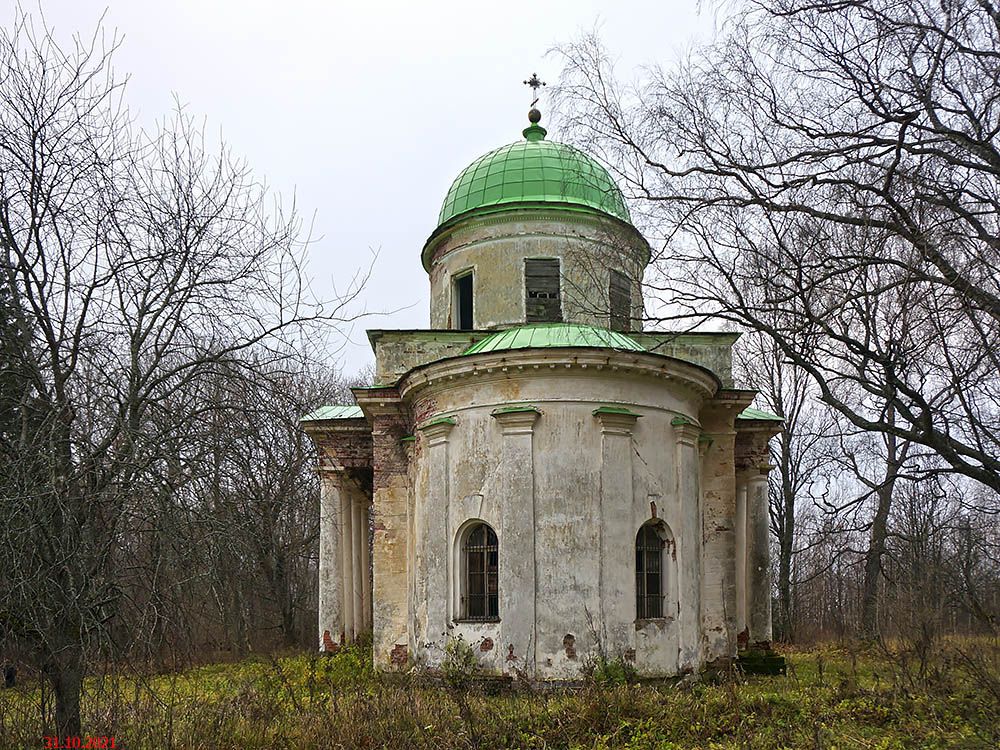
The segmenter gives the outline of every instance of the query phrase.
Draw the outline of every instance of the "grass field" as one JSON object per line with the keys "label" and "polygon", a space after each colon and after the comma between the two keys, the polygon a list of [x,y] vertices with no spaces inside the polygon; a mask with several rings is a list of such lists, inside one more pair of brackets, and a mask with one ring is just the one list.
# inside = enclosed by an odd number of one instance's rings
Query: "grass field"
{"label": "grass field", "polygon": [[[605,669],[580,688],[538,691],[515,685],[498,692],[478,685],[463,672],[443,686],[418,675],[375,674],[359,652],[349,650],[334,656],[304,655],[256,659],[142,678],[126,676],[92,678],[87,682],[84,723],[87,735],[115,737],[120,748],[666,748],[1000,748],[1000,696],[997,682],[1000,640],[979,639],[944,644],[921,660],[915,651],[873,649],[863,652],[834,646],[787,652],[789,676],[744,678],[738,675],[692,684],[649,685],[624,683],[620,671]],[[0,691],[0,746],[15,748],[43,748],[42,704],[51,699],[36,686],[27,683],[18,689]]]}

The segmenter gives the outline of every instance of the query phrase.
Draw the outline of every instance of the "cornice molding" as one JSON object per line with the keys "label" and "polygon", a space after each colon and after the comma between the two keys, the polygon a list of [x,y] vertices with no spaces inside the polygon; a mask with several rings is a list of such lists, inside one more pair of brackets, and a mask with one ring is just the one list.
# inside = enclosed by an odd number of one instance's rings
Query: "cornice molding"
{"label": "cornice molding", "polygon": [[403,400],[411,400],[419,391],[457,385],[465,381],[485,382],[535,374],[585,373],[604,376],[617,374],[649,378],[673,383],[692,392],[703,400],[711,399],[718,387],[718,381],[710,372],[696,365],[673,358],[641,352],[622,352],[604,349],[554,348],[542,349],[509,350],[449,358],[424,365],[409,372],[399,382],[399,394]]}

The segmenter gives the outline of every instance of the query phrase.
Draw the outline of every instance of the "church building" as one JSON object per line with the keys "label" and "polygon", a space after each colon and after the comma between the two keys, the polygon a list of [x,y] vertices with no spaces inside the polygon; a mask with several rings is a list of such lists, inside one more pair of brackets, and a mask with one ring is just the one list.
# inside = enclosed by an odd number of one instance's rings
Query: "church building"
{"label": "church building", "polygon": [[484,671],[543,680],[577,680],[598,655],[631,663],[640,676],[670,676],[730,664],[743,647],[769,647],[771,636],[767,494],[768,440],[782,429],[779,418],[748,408],[756,394],[733,383],[731,350],[737,333],[644,331],[642,281],[651,248],[632,222],[621,192],[604,167],[576,148],[548,140],[534,108],[522,138],[475,159],[452,183],[420,258],[430,282],[430,330],[368,330],[376,361],[374,386],[354,389],[357,405],[324,406],[301,421],[320,452],[321,501],[318,644],[326,651],[370,633],[377,669],[440,665],[449,640],[460,637],[472,647]]}

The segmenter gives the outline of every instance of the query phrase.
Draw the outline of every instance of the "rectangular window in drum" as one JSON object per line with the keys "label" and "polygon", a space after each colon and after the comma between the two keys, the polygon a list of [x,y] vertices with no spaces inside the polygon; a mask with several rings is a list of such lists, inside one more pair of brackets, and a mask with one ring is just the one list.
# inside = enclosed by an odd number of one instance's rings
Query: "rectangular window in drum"
{"label": "rectangular window in drum", "polygon": [[630,330],[630,314],[631,300],[629,279],[625,274],[611,269],[609,287],[610,319],[610,328],[613,330],[626,332]]}
{"label": "rectangular window in drum", "polygon": [[454,279],[454,297],[455,327],[459,330],[473,330],[474,326],[473,317],[473,272],[470,271]]}
{"label": "rectangular window in drum", "polygon": [[560,293],[560,259],[525,259],[525,307],[527,323],[544,322],[562,322],[562,315]]}

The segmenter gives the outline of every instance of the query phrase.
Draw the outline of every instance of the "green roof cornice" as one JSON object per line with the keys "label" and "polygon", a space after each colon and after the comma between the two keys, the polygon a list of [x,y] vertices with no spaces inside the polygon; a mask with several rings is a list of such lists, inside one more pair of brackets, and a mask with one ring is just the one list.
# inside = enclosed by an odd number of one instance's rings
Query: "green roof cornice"
{"label": "green roof cornice", "polygon": [[360,406],[352,405],[329,405],[318,408],[298,421],[303,422],[308,422],[329,420],[352,419],[364,418],[364,414]]}
{"label": "green roof cornice", "polygon": [[457,420],[453,417],[449,416],[441,416],[424,423],[417,428],[420,430],[424,430],[438,426],[454,426],[457,424]]}
{"label": "green roof cornice", "polygon": [[638,418],[643,415],[636,413],[624,406],[617,405],[615,406],[602,406],[595,409],[592,412],[594,416],[607,415],[615,415],[635,417]]}
{"label": "green roof cornice", "polygon": [[747,408],[737,415],[736,420],[772,421],[783,422],[783,418],[766,411],[752,408]]}
{"label": "green roof cornice", "polygon": [[526,413],[532,413],[541,414],[541,412],[536,406],[529,404],[513,404],[495,409],[491,413],[492,416],[507,414]]}

